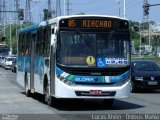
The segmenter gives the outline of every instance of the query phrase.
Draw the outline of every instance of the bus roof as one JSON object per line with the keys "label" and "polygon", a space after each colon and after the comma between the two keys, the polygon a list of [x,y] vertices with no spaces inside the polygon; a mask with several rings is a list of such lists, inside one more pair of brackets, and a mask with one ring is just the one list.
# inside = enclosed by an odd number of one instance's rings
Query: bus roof
{"label": "bus roof", "polygon": [[44,21],[40,23],[36,24],[23,28],[19,30],[19,33],[23,32],[32,31],[33,31],[40,27],[49,25],[50,24],[56,23],[58,21],[65,18],[80,17],[106,17],[118,19],[124,20],[128,20],[128,19],[120,17],[115,16],[101,15],[71,15],[69,16],[61,16],[54,18],[53,18],[49,20]]}
{"label": "bus roof", "polygon": [[[128,19],[116,16],[102,15],[72,15],[68,16],[62,16],[56,17],[60,19],[65,18],[78,17],[107,17],[120,19],[124,20],[128,20]],[[52,20],[52,19],[51,18],[51,20]]]}

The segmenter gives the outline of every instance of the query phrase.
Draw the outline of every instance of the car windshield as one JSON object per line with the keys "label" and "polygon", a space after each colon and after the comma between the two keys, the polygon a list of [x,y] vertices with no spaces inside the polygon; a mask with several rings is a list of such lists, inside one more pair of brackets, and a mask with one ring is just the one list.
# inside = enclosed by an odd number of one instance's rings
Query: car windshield
{"label": "car windshield", "polygon": [[158,71],[159,69],[158,65],[156,63],[152,62],[136,62],[132,63],[133,70],[134,69],[138,71]]}
{"label": "car windshield", "polygon": [[14,61],[15,58],[8,58],[7,61]]}
{"label": "car windshield", "polygon": [[[83,32],[77,33],[74,31],[61,31],[59,36],[58,46],[58,50],[57,59],[58,63],[65,65],[87,66],[88,64],[86,63],[88,56],[90,60],[87,61],[93,61],[94,58],[95,62],[98,58],[98,60],[107,61],[106,58],[110,63],[111,61],[113,62],[117,60],[121,59],[121,62],[124,58],[127,62],[129,50],[129,35],[128,33],[111,31],[112,32],[103,32],[105,33],[99,32],[93,32],[91,33],[87,32]],[[95,64],[91,66],[93,67],[94,65],[96,68],[96,61]]]}
{"label": "car windshield", "polygon": [[9,48],[5,45],[0,45],[0,55],[4,55],[9,53]]}

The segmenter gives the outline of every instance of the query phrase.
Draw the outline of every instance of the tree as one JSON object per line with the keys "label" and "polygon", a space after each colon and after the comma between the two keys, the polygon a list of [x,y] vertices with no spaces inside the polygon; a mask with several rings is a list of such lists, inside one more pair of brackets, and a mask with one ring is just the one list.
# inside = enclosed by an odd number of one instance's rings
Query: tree
{"label": "tree", "polygon": [[140,43],[139,38],[139,29],[141,28],[136,28],[137,30],[136,29],[135,31],[135,27],[139,27],[139,22],[130,21],[130,26],[132,29],[132,40],[134,40],[134,46],[137,51],[139,50]]}

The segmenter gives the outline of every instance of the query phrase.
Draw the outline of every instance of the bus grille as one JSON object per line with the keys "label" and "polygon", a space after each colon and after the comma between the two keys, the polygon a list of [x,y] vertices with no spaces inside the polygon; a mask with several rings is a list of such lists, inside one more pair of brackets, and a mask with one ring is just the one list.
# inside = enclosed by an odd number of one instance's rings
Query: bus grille
{"label": "bus grille", "polygon": [[99,95],[91,95],[89,91],[75,91],[76,95],[79,96],[115,96],[116,92],[115,91],[103,92]]}
{"label": "bus grille", "polygon": [[76,85],[82,85],[93,86],[91,85],[96,86],[114,86],[115,82],[111,83],[93,83],[79,82],[75,82]]}

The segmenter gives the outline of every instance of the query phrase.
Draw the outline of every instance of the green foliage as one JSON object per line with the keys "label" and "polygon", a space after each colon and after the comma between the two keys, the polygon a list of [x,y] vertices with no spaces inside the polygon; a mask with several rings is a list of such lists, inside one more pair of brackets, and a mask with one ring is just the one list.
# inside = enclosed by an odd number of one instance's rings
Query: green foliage
{"label": "green foliage", "polygon": [[153,45],[151,46],[160,46],[160,37],[155,38],[153,39],[151,44]]}
{"label": "green foliage", "polygon": [[[12,46],[12,50],[13,54],[16,54],[17,52],[17,43],[18,37],[16,36],[18,32],[19,29],[27,26],[31,24],[26,24],[20,25],[12,24],[11,27],[11,41],[12,45],[10,46]],[[5,42],[9,47],[10,45],[10,25],[7,25],[5,30],[6,36],[6,38]]]}
{"label": "green foliage", "polygon": [[[132,40],[134,40],[134,46],[136,50],[138,50],[140,45],[139,36],[139,32],[135,31],[134,30],[133,28],[132,32]],[[132,28],[136,27],[134,26],[139,26],[139,23],[138,22],[130,21],[130,27]]]}

